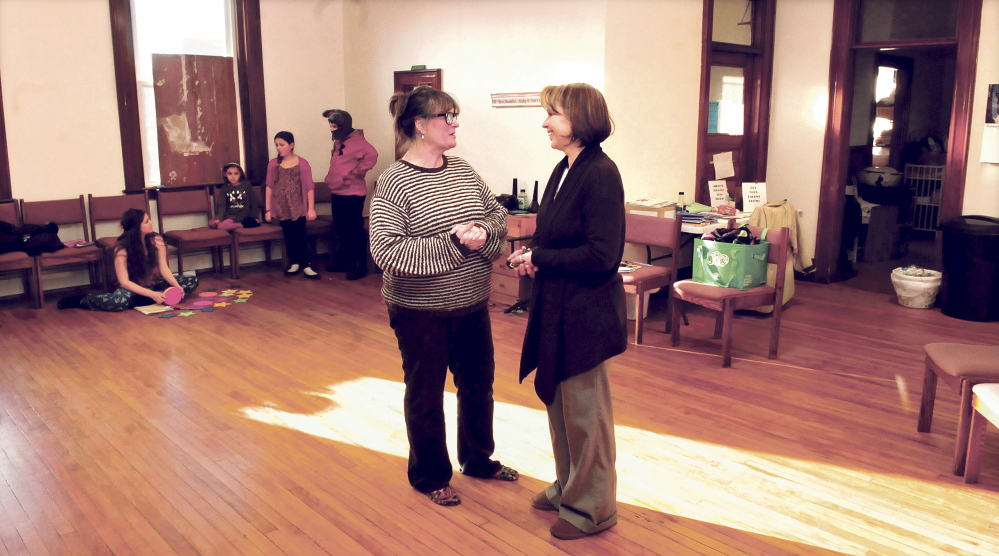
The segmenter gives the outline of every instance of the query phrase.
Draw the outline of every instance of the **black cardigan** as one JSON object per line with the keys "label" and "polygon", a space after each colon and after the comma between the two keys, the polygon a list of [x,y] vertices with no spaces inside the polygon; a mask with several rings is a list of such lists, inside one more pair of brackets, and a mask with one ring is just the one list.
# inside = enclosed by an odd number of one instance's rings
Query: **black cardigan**
{"label": "black cardigan", "polygon": [[538,267],[535,279],[529,320],[522,353],[520,382],[536,369],[535,389],[540,399],[548,406],[553,402],[556,384],[592,369],[600,363],[625,351],[627,344],[625,299],[622,280],[617,271],[623,253],[625,233],[624,195],[621,177],[616,165],[598,145],[584,148],[578,156],[555,196],[556,188],[569,161],[566,157],[556,166],[548,182],[537,217],[537,225],[532,244],[532,263]]}

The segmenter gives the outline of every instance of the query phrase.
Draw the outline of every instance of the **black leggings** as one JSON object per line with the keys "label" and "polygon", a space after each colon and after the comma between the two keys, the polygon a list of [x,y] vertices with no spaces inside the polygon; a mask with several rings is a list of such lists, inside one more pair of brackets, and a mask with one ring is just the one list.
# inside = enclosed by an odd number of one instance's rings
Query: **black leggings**
{"label": "black leggings", "polygon": [[311,260],[311,256],[306,233],[306,219],[304,216],[294,220],[280,220],[279,222],[283,230],[285,247],[290,264],[298,264],[302,266],[310,266]]}
{"label": "black leggings", "polygon": [[[105,294],[94,294],[85,296],[80,302],[81,307],[89,310],[118,312],[139,306],[154,303],[149,298],[119,287],[115,291]],[[183,289],[186,295],[194,291],[197,287],[199,282],[197,276],[175,275],[177,282]],[[171,285],[161,278],[153,283],[148,289],[159,292],[163,291]]]}

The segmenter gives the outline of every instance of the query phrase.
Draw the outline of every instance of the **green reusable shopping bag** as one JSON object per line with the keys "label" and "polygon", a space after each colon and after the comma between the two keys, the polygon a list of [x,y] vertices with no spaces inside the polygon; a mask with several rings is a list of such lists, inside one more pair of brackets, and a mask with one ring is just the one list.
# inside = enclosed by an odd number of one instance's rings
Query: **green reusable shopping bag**
{"label": "green reusable shopping bag", "polygon": [[696,282],[743,290],[762,285],[766,282],[769,242],[763,241],[755,245],[748,245],[704,240],[697,238],[694,243],[693,272],[692,278]]}

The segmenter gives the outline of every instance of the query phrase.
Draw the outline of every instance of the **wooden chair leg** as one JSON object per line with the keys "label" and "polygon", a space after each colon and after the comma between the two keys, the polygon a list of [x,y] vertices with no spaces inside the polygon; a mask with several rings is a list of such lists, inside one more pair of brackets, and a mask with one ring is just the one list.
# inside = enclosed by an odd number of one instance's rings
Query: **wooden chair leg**
{"label": "wooden chair leg", "polygon": [[722,367],[731,367],[731,357],[733,329],[733,315],[734,311],[732,307],[726,304],[724,308],[722,320],[723,325],[722,330],[722,356],[723,360]]}
{"label": "wooden chair leg", "polygon": [[937,382],[937,374],[927,365],[925,372],[923,390],[917,427],[917,431],[926,433],[931,431],[931,427],[933,415]]}
{"label": "wooden chair leg", "polygon": [[724,310],[716,315],[715,322],[715,326],[713,336],[714,339],[722,338],[723,332],[724,317],[725,313]]}
{"label": "wooden chair leg", "polygon": [[679,315],[683,301],[682,299],[672,298],[670,318],[672,322],[671,327],[671,345],[675,347],[679,345],[680,336]]}
{"label": "wooden chair leg", "polygon": [[780,320],[779,315],[776,310],[771,313],[772,326],[771,329],[771,336],[768,357],[770,359],[777,359],[780,330]]}
{"label": "wooden chair leg", "polygon": [[643,325],[645,304],[644,301],[644,292],[640,290],[636,294],[635,308],[636,312],[635,325],[635,338],[636,344],[642,344]]}
{"label": "wooden chair leg", "polygon": [[961,396],[957,434],[955,445],[955,454],[953,466],[953,474],[957,476],[963,476],[965,471],[966,456],[969,442],[970,424],[973,410],[972,405],[972,389],[973,383],[968,381],[962,381],[961,390]]}
{"label": "wooden chair leg", "polygon": [[667,309],[665,323],[665,328],[664,332],[667,334],[671,334],[672,324],[672,307],[674,303],[672,296],[672,287],[666,286],[669,288],[667,294],[667,299],[666,303]]}
{"label": "wooden chair leg", "polygon": [[965,483],[977,483],[981,468],[982,457],[985,447],[985,435],[988,423],[988,420],[979,411],[973,411],[970,426],[965,468],[964,479]]}
{"label": "wooden chair leg", "polygon": [[183,275],[183,264],[182,251],[178,245],[176,255],[177,253],[177,267],[179,275]]}
{"label": "wooden chair leg", "polygon": [[234,280],[239,278],[239,269],[240,265],[239,258],[239,249],[238,245],[234,239],[230,247],[230,256],[231,276]]}

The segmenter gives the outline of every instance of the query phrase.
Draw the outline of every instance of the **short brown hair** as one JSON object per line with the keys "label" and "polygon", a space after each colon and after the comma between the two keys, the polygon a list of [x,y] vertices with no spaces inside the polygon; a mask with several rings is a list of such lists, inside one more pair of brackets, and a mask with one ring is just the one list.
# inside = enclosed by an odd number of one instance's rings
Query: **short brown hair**
{"label": "short brown hair", "polygon": [[459,113],[458,103],[451,94],[426,86],[419,86],[408,92],[394,95],[390,100],[389,107],[390,112],[394,118],[394,123],[397,139],[397,143],[401,145],[413,139],[416,135],[415,122],[417,118],[426,117],[431,114],[446,112]]}
{"label": "short brown hair", "polygon": [[614,131],[614,123],[610,116],[606,102],[601,92],[590,85],[583,83],[573,83],[559,86],[547,86],[541,91],[540,100],[543,107],[550,112],[559,111],[569,120],[574,138],[578,139],[583,146],[597,145],[607,139]]}

